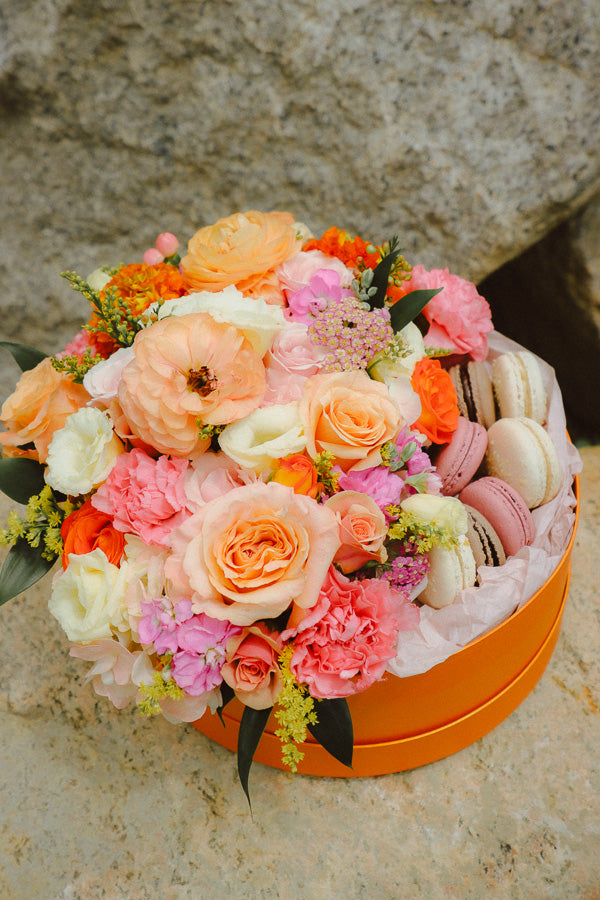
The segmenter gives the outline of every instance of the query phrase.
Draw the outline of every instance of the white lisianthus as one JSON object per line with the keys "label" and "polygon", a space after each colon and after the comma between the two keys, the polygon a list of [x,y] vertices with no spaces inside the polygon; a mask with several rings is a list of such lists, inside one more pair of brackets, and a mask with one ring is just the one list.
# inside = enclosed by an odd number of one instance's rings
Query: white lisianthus
{"label": "white lisianthus", "polygon": [[410,322],[396,335],[396,339],[401,345],[401,351],[389,352],[383,351],[377,354],[369,364],[368,371],[371,378],[389,385],[393,379],[402,375],[411,376],[417,362],[425,356],[425,347],[423,337],[419,329],[414,323]]}
{"label": "white lisianthus", "polygon": [[229,286],[219,292],[204,291],[165,301],[158,311],[158,318],[162,319],[172,315],[179,316],[195,313],[207,313],[217,322],[230,324],[239,329],[250,342],[261,359],[269,349],[276,334],[284,327],[285,321],[281,307],[267,304],[263,299],[246,297],[234,286]]}
{"label": "white lisianthus", "polygon": [[406,375],[401,375],[386,382],[390,396],[399,410],[406,424],[410,426],[418,420],[421,414],[422,406],[420,398],[412,386],[410,376]]}
{"label": "white lisianthus", "polygon": [[275,405],[258,409],[247,416],[227,426],[219,436],[219,443],[223,451],[235,462],[258,473],[273,467],[275,461],[279,458],[304,451],[306,445],[303,426],[297,401],[291,403]]}
{"label": "white lisianthus", "polygon": [[45,481],[54,489],[68,495],[76,496],[85,494],[106,480],[117,458],[124,450],[123,444],[114,433],[112,423],[107,413],[93,407],[87,407],[77,411],[68,417],[63,428],[55,432],[48,451]]}
{"label": "white lisianthus", "polygon": [[122,371],[129,362],[135,358],[133,347],[121,347],[108,358],[97,363],[84,374],[83,386],[94,400],[107,401],[117,396],[118,388]]}
{"label": "white lisianthus", "polygon": [[111,281],[111,276],[101,269],[103,268],[97,268],[87,276],[86,281],[93,289],[100,291]]}
{"label": "white lisianthus", "polygon": [[125,562],[119,567],[109,562],[104,552],[98,548],[86,554],[70,554],[68,567],[55,577],[49,602],[49,610],[59,623],[72,642],[86,642],[113,637],[113,629],[120,630],[127,627],[124,595],[127,568]]}
{"label": "white lisianthus", "polygon": [[439,527],[445,531],[449,537],[458,537],[467,533],[468,519],[466,508],[457,497],[441,496],[423,493],[419,493],[410,496],[401,502],[401,508],[415,517],[418,522]]}

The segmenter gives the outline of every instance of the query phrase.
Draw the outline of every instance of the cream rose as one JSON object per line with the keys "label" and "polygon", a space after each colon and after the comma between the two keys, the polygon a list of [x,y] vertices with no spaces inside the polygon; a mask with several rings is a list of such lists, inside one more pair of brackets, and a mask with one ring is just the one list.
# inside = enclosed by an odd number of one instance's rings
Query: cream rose
{"label": "cream rose", "polygon": [[299,414],[299,406],[296,401],[286,404],[275,405],[258,409],[242,419],[226,427],[219,436],[219,443],[223,451],[235,462],[258,473],[273,467],[277,459],[300,452],[306,448],[302,421]]}
{"label": "cream rose", "polygon": [[124,596],[126,581],[126,564],[118,567],[110,563],[101,549],[95,549],[89,553],[80,555],[71,555],[68,568],[55,577],[49,602],[49,610],[59,623],[71,641],[81,643],[112,637],[113,630],[125,630],[127,626]]}
{"label": "cream rose", "polygon": [[415,517],[416,520],[425,524],[437,526],[443,529],[450,536],[458,537],[467,533],[468,519],[466,508],[456,497],[449,497],[423,493],[419,493],[411,496],[402,501],[401,508]]}
{"label": "cream rose", "polygon": [[76,496],[85,494],[105,480],[113,467],[117,457],[124,451],[123,445],[114,433],[111,420],[105,412],[95,408],[83,408],[69,416],[63,428],[55,433],[49,448],[45,478],[48,484],[54,489],[68,495]]}
{"label": "cream rose", "polygon": [[257,483],[237,488],[210,502],[172,534],[173,552],[165,564],[165,574],[168,581],[184,591],[192,602],[194,610],[244,627],[262,619],[275,618],[294,604],[303,609],[310,608],[316,603],[322,583],[340,542],[338,520],[333,512],[309,497],[297,494],[289,487],[276,483]]}
{"label": "cream rose", "polygon": [[166,301],[159,309],[158,319],[174,316],[180,316],[192,313],[208,313],[216,322],[234,325],[250,342],[261,359],[269,349],[275,337],[285,324],[284,316],[280,307],[267,304],[263,299],[246,297],[234,286],[229,286],[219,292],[202,291]]}
{"label": "cream rose", "polygon": [[405,422],[398,408],[385,385],[374,381],[363,371],[345,371],[328,374],[318,374],[306,379],[300,410],[300,414],[304,427],[308,454],[314,459],[323,451],[332,452],[336,464],[346,472],[374,467],[381,463],[380,447],[395,437]]}

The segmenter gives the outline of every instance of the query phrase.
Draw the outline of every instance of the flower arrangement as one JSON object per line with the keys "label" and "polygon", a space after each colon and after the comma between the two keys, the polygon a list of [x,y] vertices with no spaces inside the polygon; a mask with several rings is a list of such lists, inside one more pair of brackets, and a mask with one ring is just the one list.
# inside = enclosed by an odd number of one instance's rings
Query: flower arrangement
{"label": "flower arrangement", "polygon": [[460,500],[442,494],[432,452],[451,440],[459,419],[457,395],[447,368],[449,359],[485,360],[492,323],[488,305],[471,284],[445,270],[427,271],[404,260],[395,238],[379,246],[332,227],[317,239],[288,213],[251,211],[227,217],[193,235],[182,258],[176,237],[162,233],[140,263],[96,270],[85,280],[70,271],[63,275],[92,304],[89,322],[63,351],[50,359],[30,347],[2,342],[24,370],[15,390],[2,407],[0,486],[14,501],[27,504],[24,516],[12,512],[2,537],[11,547],[0,577],[1,603],[26,589],[59,561],[48,606],[71,642],[71,655],[92,664],[86,679],[119,709],[135,700],[142,714],[189,722],[220,711],[235,696],[244,706],[238,745],[238,770],[246,795],[252,758],[273,709],[286,763],[295,771],[308,732],[342,763],[352,765],[352,726],[346,698],[371,686],[393,668],[402,635],[418,625],[432,550],[465,541],[466,516]]}

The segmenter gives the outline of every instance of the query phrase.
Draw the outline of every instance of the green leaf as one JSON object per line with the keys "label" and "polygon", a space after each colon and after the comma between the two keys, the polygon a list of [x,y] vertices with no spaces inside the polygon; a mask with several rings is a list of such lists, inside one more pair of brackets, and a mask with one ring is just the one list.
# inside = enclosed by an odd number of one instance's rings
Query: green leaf
{"label": "green leaf", "polygon": [[47,355],[33,347],[23,344],[6,341],[0,341],[0,346],[8,350],[12,355],[22,371],[26,371],[32,369],[42,361]]}
{"label": "green leaf", "polygon": [[415,290],[406,294],[390,308],[390,315],[391,325],[395,333],[399,332],[408,324],[414,320],[431,299],[437,295],[443,288],[436,289],[425,289]]}
{"label": "green leaf", "polygon": [[318,719],[317,723],[308,726],[310,732],[313,736],[324,748],[327,752],[344,765],[352,769],[353,745],[353,726],[348,704],[345,698],[315,700],[315,709]]}
{"label": "green leaf", "polygon": [[43,476],[44,468],[40,463],[34,460],[23,458],[2,458],[0,462],[0,490],[15,502],[26,505],[31,496],[38,495],[45,485],[45,481]]}
{"label": "green leaf", "polygon": [[256,710],[245,706],[239,729],[237,751],[238,774],[244,791],[251,809],[251,805],[248,787],[248,780],[253,758],[268,721],[272,708]]}
{"label": "green leaf", "polygon": [[400,253],[400,249],[397,236],[394,236],[389,243],[389,251],[387,255],[382,258],[374,270],[371,286],[377,288],[376,292],[369,300],[372,309],[377,308],[383,308],[389,283],[388,279],[394,262]]}
{"label": "green leaf", "polygon": [[52,568],[54,561],[50,562],[42,557],[42,547],[32,548],[24,539],[20,539],[10,550],[6,558],[0,574],[0,606],[30,587],[40,579]]}
{"label": "green leaf", "polygon": [[222,723],[225,728],[225,722],[223,718],[222,711],[229,702],[234,698],[235,694],[234,690],[225,682],[223,681],[221,685],[220,690],[222,698],[222,702],[221,706],[217,708],[217,712]]}

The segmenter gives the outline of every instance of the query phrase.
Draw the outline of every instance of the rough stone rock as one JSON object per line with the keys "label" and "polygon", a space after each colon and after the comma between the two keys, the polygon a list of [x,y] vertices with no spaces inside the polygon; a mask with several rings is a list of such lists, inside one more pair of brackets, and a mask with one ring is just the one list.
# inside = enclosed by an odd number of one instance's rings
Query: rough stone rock
{"label": "rough stone rock", "polygon": [[99,264],[138,260],[160,230],[172,230],[186,240],[197,228],[237,209],[291,209],[317,232],[334,223],[379,241],[398,231],[407,257],[479,280],[579,209],[600,187],[600,59],[597,53],[600,7],[595,0],[535,0],[523,5],[510,0],[382,0],[330,0],[320,3],[214,0],[192,5],[181,0],[132,0],[124,5],[108,0],[4,0],[0,14],[0,213],[6,225],[0,248],[0,301],[3,335],[55,350],[78,328],[86,306],[56,275],[67,267],[85,274]]}
{"label": "rough stone rock", "polygon": [[600,404],[598,397],[600,373],[600,194],[576,216],[556,228],[540,242],[487,278],[479,288],[490,302],[496,327],[536,352],[555,367],[567,410],[569,427],[573,436],[595,440],[600,439]]}

